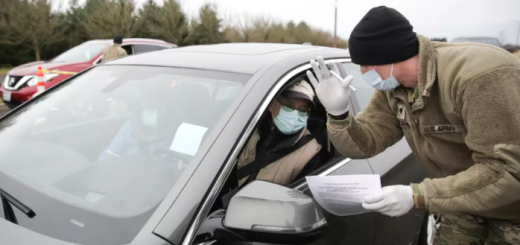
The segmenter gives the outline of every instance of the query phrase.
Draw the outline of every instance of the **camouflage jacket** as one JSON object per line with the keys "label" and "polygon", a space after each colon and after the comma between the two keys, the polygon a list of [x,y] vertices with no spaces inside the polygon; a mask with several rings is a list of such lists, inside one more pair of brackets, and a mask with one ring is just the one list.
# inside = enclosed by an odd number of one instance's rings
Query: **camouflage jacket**
{"label": "camouflage jacket", "polygon": [[439,214],[461,213],[499,219],[520,220],[520,60],[501,48],[480,44],[460,44],[433,42],[419,35],[419,81],[415,91],[401,86],[392,91],[376,91],[365,110],[354,117],[349,116],[346,120],[328,120],[328,131],[332,141],[338,150],[345,155],[354,158],[366,158],[376,155],[397,142],[404,136],[416,156],[430,173],[430,177],[419,184],[412,184],[415,206]]}
{"label": "camouflage jacket", "polygon": [[127,54],[126,50],[123,49],[120,44],[113,44],[113,45],[105,50],[103,54],[102,61],[103,62],[104,62],[115,59],[121,57],[127,56]]}

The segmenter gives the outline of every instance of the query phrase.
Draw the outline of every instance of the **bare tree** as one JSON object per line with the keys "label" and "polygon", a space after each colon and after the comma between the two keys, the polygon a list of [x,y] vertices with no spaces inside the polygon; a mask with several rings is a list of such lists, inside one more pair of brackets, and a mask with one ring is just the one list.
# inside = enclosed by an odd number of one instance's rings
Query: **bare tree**
{"label": "bare tree", "polygon": [[251,42],[252,40],[252,36],[254,31],[253,22],[252,16],[244,12],[244,14],[237,16],[235,23],[234,29],[238,35],[239,41],[244,42]]}
{"label": "bare tree", "polygon": [[265,42],[269,42],[273,37],[274,33],[274,21],[268,16],[260,16],[262,17],[255,18],[253,21],[253,32],[255,37],[255,41]]}
{"label": "bare tree", "polygon": [[0,37],[0,43],[15,45],[23,44],[34,51],[35,57],[38,62],[41,58],[41,49],[49,45],[53,44],[62,40],[65,29],[60,24],[63,20],[63,16],[51,13],[52,6],[50,1],[44,0],[0,0],[0,30],[2,30]]}
{"label": "bare tree", "polygon": [[87,34],[91,38],[112,38],[115,34],[119,34],[125,37],[131,37],[135,35],[136,31],[136,27],[135,4],[133,0],[88,0],[86,5],[91,4],[85,8],[85,13],[80,22]]}

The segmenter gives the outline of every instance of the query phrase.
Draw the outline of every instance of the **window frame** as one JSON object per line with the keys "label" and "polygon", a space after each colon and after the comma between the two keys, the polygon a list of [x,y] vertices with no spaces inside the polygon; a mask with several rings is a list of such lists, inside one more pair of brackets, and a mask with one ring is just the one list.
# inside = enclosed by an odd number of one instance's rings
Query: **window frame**
{"label": "window frame", "polygon": [[[306,63],[295,67],[284,75],[274,84],[269,92],[262,101],[259,108],[251,118],[231,152],[230,156],[223,166],[208,194],[202,201],[200,207],[195,213],[194,217],[182,241],[181,245],[191,245],[195,237],[200,226],[208,214],[209,210],[211,209],[217,198],[221,193],[221,189],[227,181],[234,169],[241,152],[267,110],[270,104],[287,84],[304,71],[311,69],[310,63]],[[331,166],[324,169],[317,175],[328,175],[348,164],[352,159],[343,157],[342,159]],[[324,61],[328,64],[333,63],[351,62],[351,58],[331,58]],[[293,188],[300,191],[300,189],[307,186],[305,179],[303,183]]]}

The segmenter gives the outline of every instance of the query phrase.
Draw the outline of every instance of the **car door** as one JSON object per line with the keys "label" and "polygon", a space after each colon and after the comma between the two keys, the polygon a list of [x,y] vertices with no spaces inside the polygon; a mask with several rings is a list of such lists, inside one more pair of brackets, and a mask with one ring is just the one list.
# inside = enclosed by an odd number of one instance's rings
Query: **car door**
{"label": "car door", "polygon": [[[308,244],[336,244],[339,242],[348,242],[354,244],[368,244],[371,238],[370,219],[370,215],[362,215],[347,217],[339,217],[329,214],[325,214],[330,225],[328,235],[322,239]],[[354,160],[342,156],[336,151],[332,158],[323,164],[321,168],[317,169],[312,175],[335,175],[358,174],[371,174],[373,173],[367,160]],[[285,76],[278,80],[288,82],[295,79],[294,73],[300,74],[310,68],[309,63],[295,68]],[[215,207],[211,209],[216,211],[207,216],[203,224],[198,231],[198,235],[210,233],[213,227],[205,224],[211,220],[211,215],[217,215],[220,207]],[[311,194],[304,179],[300,179],[292,183],[291,187],[310,196]],[[280,84],[275,84],[266,98],[272,98],[268,101],[263,101],[269,105],[281,88]],[[228,183],[239,180],[231,178],[236,178],[236,173],[231,173],[227,181]],[[222,197],[228,189],[223,187],[221,193],[216,196]],[[204,244],[211,241],[199,241],[192,244]],[[240,242],[239,244],[260,244],[249,242]],[[328,147],[333,150],[331,142],[327,146],[322,147]],[[215,244],[221,244],[217,240]],[[330,62],[336,61],[332,59]],[[341,60],[335,60],[338,62]]]}
{"label": "car door", "polygon": [[[371,244],[375,233],[374,214],[369,213],[342,217],[333,215],[323,210],[329,225],[327,235],[320,240],[309,243],[309,245],[328,244]],[[342,155],[335,149],[334,159],[330,162],[326,164],[326,167],[323,171],[314,173],[314,175],[328,176],[333,175],[375,174],[367,159],[351,159]],[[352,95],[351,101],[352,109],[351,113],[356,114],[360,111],[360,102],[356,95],[357,92]],[[306,183],[301,183],[294,187],[298,190],[312,197],[312,194],[308,188]],[[328,60],[327,63],[334,63],[342,70],[341,64],[349,60]],[[354,87],[359,91],[357,84],[353,84]]]}

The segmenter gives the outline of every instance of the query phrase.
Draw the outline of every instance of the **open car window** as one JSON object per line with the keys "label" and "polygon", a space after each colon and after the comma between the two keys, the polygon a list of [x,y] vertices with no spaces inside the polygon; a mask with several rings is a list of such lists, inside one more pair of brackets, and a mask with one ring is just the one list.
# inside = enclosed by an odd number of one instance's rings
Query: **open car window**
{"label": "open car window", "polygon": [[347,62],[349,63],[341,63],[347,75],[353,75],[354,79],[351,85],[355,87],[357,90],[355,95],[358,101],[361,112],[367,106],[375,90],[374,88],[370,86],[367,82],[363,80],[362,75],[360,70],[360,66],[353,63]]}
{"label": "open car window", "polygon": [[228,92],[217,100],[214,94],[220,91],[240,91],[250,76],[210,71],[156,67],[118,66],[99,66],[37,97],[0,122],[0,186],[9,193],[25,193],[16,197],[35,211],[37,215],[32,220],[17,213],[19,224],[34,231],[66,241],[81,244],[125,244],[130,242],[143,226],[171,188],[178,180],[195,155],[199,154],[201,145],[237,94]]}

